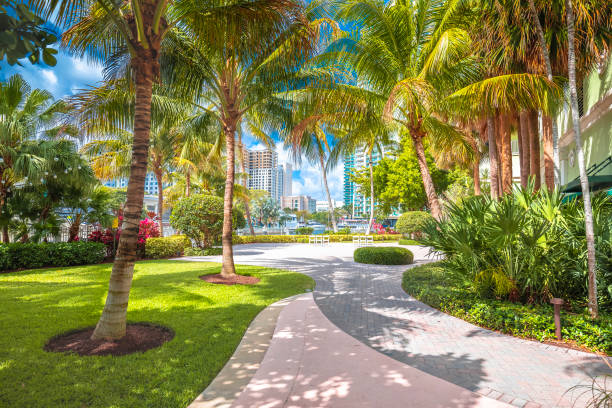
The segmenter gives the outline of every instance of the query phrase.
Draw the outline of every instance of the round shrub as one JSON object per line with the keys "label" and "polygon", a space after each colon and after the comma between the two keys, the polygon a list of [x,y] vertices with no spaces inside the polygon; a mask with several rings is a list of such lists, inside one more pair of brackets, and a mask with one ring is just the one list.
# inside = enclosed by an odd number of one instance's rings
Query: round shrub
{"label": "round shrub", "polygon": [[202,248],[207,248],[219,241],[221,236],[223,223],[223,199],[219,197],[209,195],[199,194],[181,199],[173,208],[170,218],[170,222],[173,228],[182,232],[189,238],[194,241],[197,247]]}
{"label": "round shrub", "polygon": [[405,213],[400,216],[396,224],[395,229],[400,233],[404,234],[404,236],[408,236],[419,235],[424,227],[428,222],[433,220],[433,218],[429,213],[422,211],[411,211]]}
{"label": "round shrub", "polygon": [[405,248],[397,247],[363,247],[355,250],[354,253],[354,258],[355,262],[367,264],[394,265],[403,265],[412,263],[413,259],[413,255],[412,252]]}

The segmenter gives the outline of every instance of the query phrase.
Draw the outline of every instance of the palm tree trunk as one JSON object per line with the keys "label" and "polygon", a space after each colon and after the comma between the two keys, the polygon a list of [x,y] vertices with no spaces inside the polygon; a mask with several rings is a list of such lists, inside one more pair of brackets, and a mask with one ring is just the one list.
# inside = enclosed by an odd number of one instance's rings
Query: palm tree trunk
{"label": "palm tree trunk", "polygon": [[542,149],[544,165],[544,182],[549,191],[553,190],[555,186],[555,168],[553,156],[552,126],[553,122],[551,116],[545,115],[542,119]]}
{"label": "palm tree trunk", "polygon": [[[550,60],[550,56],[546,42],[544,32],[539,19],[534,0],[529,0],[529,4],[530,12],[534,21],[537,33],[539,49],[545,64],[547,79],[552,82],[553,80],[553,74]],[[544,121],[550,123],[550,135],[551,143],[546,143],[544,147],[544,155],[549,157],[552,156],[553,186],[554,184],[554,178],[559,179],[559,161],[558,138],[558,132],[557,123],[548,115],[544,116]]]}
{"label": "palm tree trunk", "polygon": [[528,120],[528,116],[526,111],[521,111],[519,115],[518,137],[519,145],[520,169],[521,187],[526,188],[528,183],[530,166],[529,161],[529,139]]}
{"label": "palm tree trunk", "polygon": [[372,149],[370,149],[369,156],[369,162],[370,184],[370,202],[371,206],[370,211],[370,216],[366,232],[366,236],[370,234],[374,219],[374,193],[373,170]]}
{"label": "palm tree trunk", "polygon": [[187,170],[186,175],[186,183],[185,196],[188,197],[190,196],[191,186],[191,171],[189,170]]}
{"label": "palm tree trunk", "polygon": [[436,220],[440,220],[442,215],[440,206],[436,191],[427,165],[424,147],[422,141],[423,135],[411,130],[411,134],[414,147],[426,195],[429,208],[430,208],[431,214]]}
{"label": "palm tree trunk", "polygon": [[221,276],[226,278],[235,275],[235,269],[233,257],[232,226],[233,194],[235,178],[235,139],[236,126],[238,118],[236,114],[224,119],[223,126],[226,142],[226,176],[224,198],[224,215],[222,233],[222,263]]}
{"label": "palm tree trunk", "polygon": [[163,223],[162,219],[163,211],[163,188],[162,173],[161,169],[155,169],[154,174],[156,178],[158,190],[158,224],[159,228],[160,236],[163,237]]}
{"label": "palm tree trunk", "polygon": [[487,133],[489,145],[490,176],[490,186],[491,198],[496,200],[500,197],[499,184],[499,164],[497,154],[495,123],[494,116],[487,116]]}
{"label": "palm tree trunk", "polygon": [[477,197],[478,196],[482,194],[481,189],[480,173],[479,162],[475,160],[472,166],[473,177],[474,189],[474,193]]}
{"label": "palm tree trunk", "polygon": [[476,140],[473,136],[468,137],[468,141],[475,154],[474,159],[472,163],[472,171],[474,187],[474,195],[481,195],[480,174],[479,168],[480,162],[480,156]]}
{"label": "palm tree trunk", "polygon": [[6,224],[2,229],[2,233],[3,243],[9,244],[10,240],[8,227]]}
{"label": "palm tree trunk", "polygon": [[70,242],[74,242],[78,237],[79,232],[81,223],[81,215],[82,214],[78,213],[75,215],[75,219],[73,222],[70,226],[69,231],[69,237],[68,241]]}
{"label": "palm tree trunk", "polygon": [[144,187],[147,168],[150,137],[151,104],[153,80],[159,69],[157,53],[153,48],[140,51],[138,56],[132,57],[132,62],[135,79],[135,101],[134,134],[132,148],[132,159],[121,235],[109,282],[109,288],[103,312],[92,335],[92,339],[119,339],[125,335],[128,302],[133,276],[134,265],[136,258],[137,242],[144,195]]}
{"label": "palm tree trunk", "polygon": [[576,150],[580,175],[580,182],[582,191],[585,217],[585,227],[587,247],[588,279],[588,296],[589,300],[588,305],[591,317],[595,319],[598,317],[597,283],[593,218],[588,180],[581,137],[579,111],[577,94],[576,75],[575,36],[573,9],[571,0],[565,0],[566,8],[568,40],[568,67],[571,110]]}
{"label": "palm tree trunk", "polygon": [[[242,181],[242,185],[247,189],[246,177],[245,173],[246,171],[244,162],[242,138],[241,136],[241,132],[238,132],[238,138],[239,160],[241,168],[241,172],[243,175]],[[244,198],[243,202],[245,209],[245,215],[247,219],[247,222],[251,236],[255,236],[255,233],[250,213],[250,208],[248,200]]]}
{"label": "palm tree trunk", "polygon": [[538,125],[538,121],[537,112],[532,110],[528,112],[530,154],[530,173],[534,180],[534,187],[536,190],[540,188],[541,182],[540,155],[540,147]]}
{"label": "palm tree trunk", "polygon": [[326,172],[325,164],[322,151],[321,150],[319,156],[321,168],[323,181],[327,196],[329,209],[331,218],[332,226],[334,233],[338,232],[336,220],[335,215],[335,210],[332,198],[329,190]]}
{"label": "palm tree trunk", "polygon": [[498,132],[500,143],[501,180],[501,191],[506,194],[510,193],[512,189],[512,161],[511,138],[510,125],[508,115],[504,114],[498,115],[499,125],[499,130]]}

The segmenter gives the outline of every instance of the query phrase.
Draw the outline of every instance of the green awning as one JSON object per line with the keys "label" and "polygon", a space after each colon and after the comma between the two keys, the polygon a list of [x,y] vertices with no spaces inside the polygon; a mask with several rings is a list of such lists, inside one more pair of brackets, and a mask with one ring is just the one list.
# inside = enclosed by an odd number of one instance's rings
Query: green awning
{"label": "green awning", "polygon": [[[588,177],[589,186],[591,191],[595,191],[604,190],[608,188],[612,187],[612,175],[594,175]],[[581,193],[582,190],[579,179],[575,179],[563,187],[562,192],[564,193]]]}

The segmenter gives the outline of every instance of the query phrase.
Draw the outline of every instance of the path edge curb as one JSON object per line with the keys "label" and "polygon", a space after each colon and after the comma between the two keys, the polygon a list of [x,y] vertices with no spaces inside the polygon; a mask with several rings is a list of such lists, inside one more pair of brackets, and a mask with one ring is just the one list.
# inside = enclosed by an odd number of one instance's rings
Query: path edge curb
{"label": "path edge curb", "polygon": [[250,324],[233,354],[218,374],[204,390],[186,408],[229,408],[242,392],[257,371],[266,354],[273,336],[280,313],[286,306],[302,294],[298,294],[280,300],[271,304],[258,313]]}

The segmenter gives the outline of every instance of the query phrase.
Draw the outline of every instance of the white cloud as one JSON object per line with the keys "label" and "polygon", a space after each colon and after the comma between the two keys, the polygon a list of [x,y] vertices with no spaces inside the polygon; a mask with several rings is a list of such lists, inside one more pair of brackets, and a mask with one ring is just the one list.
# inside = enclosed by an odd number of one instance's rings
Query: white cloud
{"label": "white cloud", "polygon": [[54,86],[58,84],[58,79],[54,72],[50,70],[45,69],[40,71],[40,73],[46,83],[51,87],[56,87]]}

